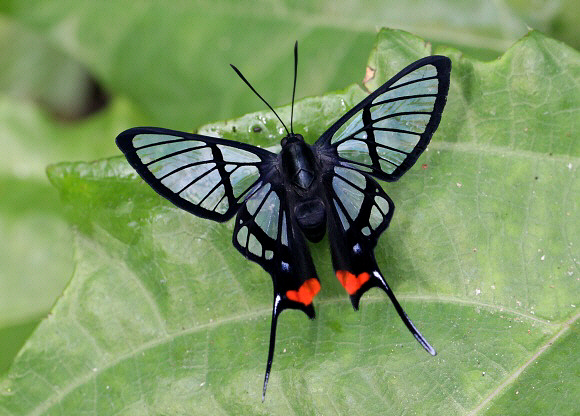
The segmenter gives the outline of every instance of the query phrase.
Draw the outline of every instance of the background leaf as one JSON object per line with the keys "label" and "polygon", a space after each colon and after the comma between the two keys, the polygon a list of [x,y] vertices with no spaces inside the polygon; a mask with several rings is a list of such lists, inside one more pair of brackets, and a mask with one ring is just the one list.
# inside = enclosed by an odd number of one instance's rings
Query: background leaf
{"label": "background leaf", "polygon": [[[412,318],[440,353],[434,359],[423,352],[404,328],[386,297],[373,290],[362,299],[362,311],[354,313],[343,290],[332,276],[327,240],[311,247],[324,288],[316,300],[318,319],[309,322],[300,312],[286,312],[281,319],[274,368],[265,404],[259,400],[267,347],[271,301],[271,281],[259,267],[243,259],[230,244],[232,225],[207,222],[175,209],[143,184],[120,156],[91,163],[60,164],[49,169],[50,177],[68,206],[68,219],[76,225],[73,278],[60,300],[27,343],[1,385],[0,411],[8,414],[133,413],[197,414],[382,413],[462,414],[475,411],[493,414],[554,412],[570,415],[577,407],[579,361],[573,347],[578,337],[578,201],[577,165],[580,150],[573,133],[579,129],[579,52],[532,31],[497,61],[484,63],[465,57],[455,49],[439,47],[433,51],[421,39],[400,31],[381,31],[368,65],[377,71],[366,86],[371,89],[393,75],[406,63],[433,52],[451,56],[454,65],[449,100],[441,125],[427,153],[402,180],[384,187],[398,206],[393,222],[376,247],[377,261]],[[299,101],[295,126],[311,142],[339,115],[365,95],[363,89],[355,85],[342,92]],[[279,127],[269,113],[255,113],[230,121],[206,125],[199,130],[264,146],[278,143]],[[283,118],[290,112],[287,107],[279,110]],[[566,389],[551,381],[564,381]]]}

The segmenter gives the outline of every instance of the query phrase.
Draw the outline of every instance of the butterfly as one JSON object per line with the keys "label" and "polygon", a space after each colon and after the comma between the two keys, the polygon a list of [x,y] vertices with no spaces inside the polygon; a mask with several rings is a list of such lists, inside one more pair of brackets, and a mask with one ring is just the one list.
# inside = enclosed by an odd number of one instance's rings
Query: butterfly
{"label": "butterfly", "polygon": [[257,92],[236,67],[231,66],[241,78],[278,118],[288,134],[281,139],[281,151],[277,154],[255,146],[225,139],[153,127],[131,128],[118,135],[116,143],[134,169],[154,190],[177,206],[197,216],[221,222],[236,216],[232,244],[248,259],[259,264],[273,279],[274,295],[268,356],[262,394],[264,400],[273,360],[278,317],[284,309],[301,309],[310,319],[315,317],[313,302],[321,287],[306,241],[319,242],[328,231],[332,261],[336,276],[349,295],[354,309],[358,309],[361,296],[375,286],[386,292],[403,322],[423,348],[433,356],[436,352],[407,316],[377,265],[374,252],[379,236],[389,226],[395,205],[376,180],[395,181],[410,169],[427,146],[440,121],[446,101],[450,80],[451,60],[444,56],[428,56],[409,65],[351,109],[327,129],[313,145],[307,144],[301,134],[294,133],[292,124],[298,60],[297,43],[294,48],[294,80],[290,131],[275,111]]}

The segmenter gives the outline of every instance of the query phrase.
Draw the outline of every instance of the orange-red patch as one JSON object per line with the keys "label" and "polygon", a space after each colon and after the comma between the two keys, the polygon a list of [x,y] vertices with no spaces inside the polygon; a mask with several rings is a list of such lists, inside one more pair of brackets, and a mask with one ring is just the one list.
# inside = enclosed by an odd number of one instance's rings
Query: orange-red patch
{"label": "orange-red patch", "polygon": [[336,271],[336,275],[339,281],[350,295],[355,294],[360,288],[365,283],[370,279],[369,273],[365,272],[362,273],[357,276],[347,271],[343,270]]}
{"label": "orange-red patch", "polygon": [[290,300],[301,303],[305,305],[309,305],[320,290],[321,287],[319,281],[315,278],[310,278],[303,283],[297,291],[293,290],[286,291],[286,297]]}

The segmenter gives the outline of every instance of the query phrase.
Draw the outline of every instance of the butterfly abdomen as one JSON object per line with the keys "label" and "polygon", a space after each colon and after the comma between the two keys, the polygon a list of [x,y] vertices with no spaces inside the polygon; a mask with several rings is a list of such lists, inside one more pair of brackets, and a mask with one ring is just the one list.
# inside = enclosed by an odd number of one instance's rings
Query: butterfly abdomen
{"label": "butterfly abdomen", "polygon": [[299,226],[309,240],[313,242],[319,242],[324,237],[326,229],[326,209],[324,203],[321,198],[317,197],[297,202],[294,208],[294,214]]}

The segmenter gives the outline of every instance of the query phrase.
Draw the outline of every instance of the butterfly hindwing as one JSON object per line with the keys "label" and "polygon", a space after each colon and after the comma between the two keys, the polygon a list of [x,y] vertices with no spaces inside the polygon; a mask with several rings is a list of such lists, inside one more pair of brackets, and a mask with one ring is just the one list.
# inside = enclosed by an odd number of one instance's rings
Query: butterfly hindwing
{"label": "butterfly hindwing", "polygon": [[248,191],[272,166],[276,156],[272,153],[260,148],[228,140],[158,128],[143,127],[130,129],[123,132],[115,140],[131,165],[153,189],[179,207],[198,216],[219,221],[226,221],[236,213]]}
{"label": "butterfly hindwing", "polygon": [[315,315],[312,301],[321,288],[312,259],[305,240],[292,215],[283,185],[279,178],[273,177],[256,184],[249,193],[236,218],[233,236],[233,244],[243,255],[262,266],[272,276],[274,291],[274,301],[272,314],[269,350],[263,392],[264,397],[274,354],[277,320],[282,311],[289,308],[302,310],[312,319]]}
{"label": "butterfly hindwing", "polygon": [[374,250],[379,236],[388,226],[394,211],[394,204],[374,179],[368,175],[346,167],[337,166],[325,176],[327,199],[330,203],[328,226],[329,237],[333,266],[337,278],[349,295],[354,308],[358,309],[361,296],[368,290],[374,287],[382,289],[389,297],[404,323],[420,344],[432,355],[437,354],[434,349],[409,319],[379,269],[374,256]]}
{"label": "butterfly hindwing", "polygon": [[429,56],[413,63],[389,80],[343,116],[322,135],[315,145],[321,148],[331,147],[339,160],[352,166],[359,170],[369,173],[382,180],[394,181],[401,177],[414,163],[427,146],[440,121],[448,92],[451,61],[445,56]]}
{"label": "butterfly hindwing", "polygon": [[274,179],[271,183],[266,180],[253,187],[237,215],[233,236],[233,245],[246,257],[259,264],[272,276],[275,296],[280,296],[280,311],[287,308],[302,309],[310,318],[314,317],[314,310],[312,306],[312,299],[316,294],[320,287],[314,266],[306,242],[291,213],[282,182]]}
{"label": "butterfly hindwing", "polygon": [[394,204],[374,179],[367,175],[347,167],[336,166],[325,178],[329,210],[328,227],[333,265],[337,277],[351,298],[354,308],[358,308],[360,298],[369,288],[379,285],[373,274],[377,269],[373,251],[380,235],[388,226],[394,212]]}

